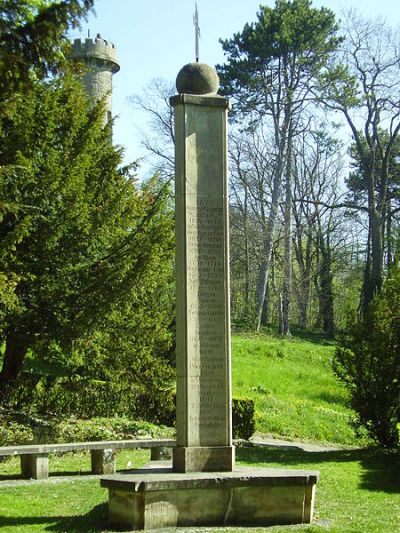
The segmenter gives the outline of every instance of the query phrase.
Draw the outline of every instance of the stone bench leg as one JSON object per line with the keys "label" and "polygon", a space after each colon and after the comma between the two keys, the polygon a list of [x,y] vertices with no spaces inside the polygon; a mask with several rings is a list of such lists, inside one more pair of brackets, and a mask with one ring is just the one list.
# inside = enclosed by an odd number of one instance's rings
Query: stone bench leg
{"label": "stone bench leg", "polygon": [[152,447],[151,450],[151,461],[157,461],[171,459],[172,457],[172,452],[171,448],[160,446],[156,446],[158,447]]}
{"label": "stone bench leg", "polygon": [[116,471],[115,450],[111,449],[102,449],[98,450],[91,450],[91,470],[93,474],[114,474]]}
{"label": "stone bench leg", "polygon": [[21,473],[23,478],[31,479],[30,478],[39,480],[48,478],[49,469],[48,466],[48,453],[44,453],[40,454],[20,455],[21,465]]}

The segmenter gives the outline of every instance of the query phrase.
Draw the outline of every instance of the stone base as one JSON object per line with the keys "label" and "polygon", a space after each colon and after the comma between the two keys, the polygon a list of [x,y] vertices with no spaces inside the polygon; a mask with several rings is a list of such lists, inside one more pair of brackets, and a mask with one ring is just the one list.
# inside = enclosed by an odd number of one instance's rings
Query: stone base
{"label": "stone base", "polygon": [[234,467],[235,450],[233,446],[193,447],[179,447],[173,448],[173,471],[182,473],[187,472],[231,472]]}
{"label": "stone base", "polygon": [[49,466],[48,453],[42,453],[40,454],[34,454],[22,455],[20,456],[21,466],[21,473],[22,477],[28,479],[30,478],[39,480],[48,479]]}
{"label": "stone base", "polygon": [[116,455],[114,449],[100,449],[96,450],[91,450],[91,472],[94,474],[112,474],[116,472]]}
{"label": "stone base", "polygon": [[138,470],[135,474],[109,477],[101,480],[101,486],[109,489],[109,519],[111,523],[127,530],[147,530],[170,527],[200,526],[261,526],[310,523],[312,519],[316,484],[320,473],[313,471],[249,468],[236,467],[234,472],[181,474],[175,473],[169,468],[158,468]]}

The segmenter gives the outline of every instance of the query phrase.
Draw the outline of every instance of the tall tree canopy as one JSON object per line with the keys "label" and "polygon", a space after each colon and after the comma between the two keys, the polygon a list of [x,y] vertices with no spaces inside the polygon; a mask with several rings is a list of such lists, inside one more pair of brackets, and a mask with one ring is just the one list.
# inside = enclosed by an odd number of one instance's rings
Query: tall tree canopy
{"label": "tall tree canopy", "polygon": [[[366,204],[358,207],[366,211],[368,218],[368,254],[364,278],[363,295],[364,311],[368,306],[375,293],[380,290],[384,276],[384,238],[387,216],[391,211],[388,207],[390,192],[390,164],[400,132],[400,96],[399,73],[400,61],[398,32],[392,32],[382,20],[371,21],[362,18],[355,12],[350,10],[345,20],[346,39],[342,51],[337,56],[331,70],[326,72],[324,102],[332,109],[341,113],[350,129],[354,142],[353,150],[359,165],[366,193]],[[333,79],[332,73],[340,70],[349,75]]]}
{"label": "tall tree canopy", "polygon": [[[269,273],[273,239],[282,185],[286,184],[286,207],[285,212],[287,264],[291,263],[290,241],[292,172],[291,168],[293,139],[300,127],[306,108],[315,97],[320,73],[341,41],[333,12],[324,8],[312,8],[310,0],[277,0],[274,8],[261,6],[255,23],[245,25],[244,30],[221,43],[228,61],[218,68],[222,83],[222,91],[233,98],[235,116],[251,118],[250,126],[254,126],[265,118],[272,128],[276,148],[269,218],[264,234],[263,257],[260,266],[255,298],[257,323],[259,329]],[[283,300],[288,307],[287,294]],[[290,278],[290,271],[285,277]]]}

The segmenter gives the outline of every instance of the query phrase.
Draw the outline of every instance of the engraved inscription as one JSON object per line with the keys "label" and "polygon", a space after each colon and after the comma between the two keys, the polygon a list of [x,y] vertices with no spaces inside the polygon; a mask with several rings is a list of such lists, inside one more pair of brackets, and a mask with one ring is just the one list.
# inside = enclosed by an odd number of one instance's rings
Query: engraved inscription
{"label": "engraved inscription", "polygon": [[188,422],[199,428],[200,435],[208,435],[210,439],[221,428],[225,432],[228,411],[227,404],[226,318],[227,308],[225,300],[225,267],[224,228],[224,212],[221,205],[212,205],[199,199],[198,205],[186,206],[187,308],[188,354]]}

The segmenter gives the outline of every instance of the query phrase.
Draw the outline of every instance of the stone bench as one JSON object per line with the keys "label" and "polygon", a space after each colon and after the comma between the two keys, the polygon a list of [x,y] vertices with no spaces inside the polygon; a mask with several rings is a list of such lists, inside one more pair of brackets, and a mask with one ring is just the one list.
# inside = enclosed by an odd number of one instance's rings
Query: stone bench
{"label": "stone bench", "polygon": [[71,452],[86,450],[91,451],[91,470],[93,474],[114,474],[116,471],[115,453],[117,449],[136,449],[149,448],[151,451],[151,460],[159,460],[165,458],[169,448],[175,447],[176,443],[174,439],[155,440],[157,439],[145,440],[139,440],[101,441],[74,443],[50,444],[35,444],[15,446],[0,447],[0,456],[20,456],[21,462],[21,474],[23,478],[43,479],[47,479],[49,472],[49,461],[48,457],[50,453]]}

